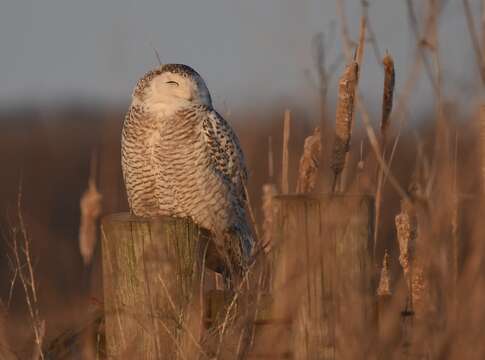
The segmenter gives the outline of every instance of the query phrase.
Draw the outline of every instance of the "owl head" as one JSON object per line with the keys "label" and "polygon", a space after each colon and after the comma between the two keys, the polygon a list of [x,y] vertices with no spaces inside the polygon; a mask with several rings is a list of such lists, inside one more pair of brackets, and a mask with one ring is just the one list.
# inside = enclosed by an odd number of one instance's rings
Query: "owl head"
{"label": "owl head", "polygon": [[165,64],[147,73],[138,81],[133,94],[133,100],[142,103],[153,106],[171,107],[178,108],[192,103],[197,104],[211,105],[211,97],[208,89],[202,77],[193,69],[187,65],[179,64]]}

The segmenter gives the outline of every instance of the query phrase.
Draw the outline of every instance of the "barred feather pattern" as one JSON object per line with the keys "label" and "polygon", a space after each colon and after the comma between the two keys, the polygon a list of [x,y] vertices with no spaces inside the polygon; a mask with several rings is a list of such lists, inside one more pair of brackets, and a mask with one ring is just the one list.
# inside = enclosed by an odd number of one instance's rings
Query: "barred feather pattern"
{"label": "barred feather pattern", "polygon": [[230,258],[232,265],[239,269],[244,268],[248,263],[253,245],[252,233],[246,212],[245,185],[247,178],[247,172],[243,155],[238,138],[230,126],[212,107],[202,104],[192,104],[179,110],[170,116],[158,114],[142,104],[133,103],[125,118],[122,135],[122,168],[130,207],[134,215],[148,217],[162,215],[180,217],[189,217],[198,225],[212,232],[217,246]]}

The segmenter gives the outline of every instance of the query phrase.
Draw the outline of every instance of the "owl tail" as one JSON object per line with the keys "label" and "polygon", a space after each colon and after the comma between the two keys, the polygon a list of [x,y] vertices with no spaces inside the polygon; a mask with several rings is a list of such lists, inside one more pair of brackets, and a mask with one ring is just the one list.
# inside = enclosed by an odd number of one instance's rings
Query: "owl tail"
{"label": "owl tail", "polygon": [[242,276],[252,262],[252,254],[254,242],[254,238],[251,229],[245,223],[234,225],[225,232],[224,240],[225,258],[226,258],[227,270],[231,277],[238,276]]}

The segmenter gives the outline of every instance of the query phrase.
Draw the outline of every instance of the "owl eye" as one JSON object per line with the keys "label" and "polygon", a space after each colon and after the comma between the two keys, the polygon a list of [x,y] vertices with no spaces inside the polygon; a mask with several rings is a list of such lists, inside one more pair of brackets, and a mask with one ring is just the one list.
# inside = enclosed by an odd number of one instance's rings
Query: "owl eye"
{"label": "owl eye", "polygon": [[171,85],[178,86],[180,85],[176,82],[174,81],[167,81],[166,83]]}

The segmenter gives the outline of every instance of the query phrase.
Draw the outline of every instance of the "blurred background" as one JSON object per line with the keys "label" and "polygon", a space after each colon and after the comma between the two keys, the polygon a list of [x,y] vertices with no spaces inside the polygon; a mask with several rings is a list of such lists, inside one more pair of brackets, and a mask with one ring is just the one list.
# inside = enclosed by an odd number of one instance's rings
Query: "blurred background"
{"label": "blurred background", "polygon": [[[272,136],[275,149],[280,149],[282,133],[281,121],[286,108],[292,112],[291,164],[296,169],[304,138],[324,119],[334,117],[338,77],[345,63],[342,38],[342,18],[346,19],[350,38],[357,40],[360,16],[366,10],[375,41],[367,47],[359,88],[372,116],[380,115],[383,75],[381,60],[387,50],[392,54],[396,67],[396,94],[400,92],[415,63],[417,52],[413,21],[405,1],[393,0],[345,1],[340,9],[335,1],[319,0],[206,0],[202,1],[116,0],[95,1],[23,0],[3,2],[0,8],[0,163],[0,218],[2,241],[0,268],[0,296],[12,319],[19,319],[10,336],[19,348],[31,346],[24,296],[9,264],[10,240],[18,219],[19,190],[22,194],[21,209],[32,246],[32,255],[39,288],[39,306],[42,318],[47,319],[47,335],[54,336],[82,316],[88,298],[101,301],[98,248],[91,265],[85,266],[79,251],[80,200],[92,174],[103,199],[102,214],[126,210],[119,158],[121,125],[135,83],[145,72],[158,65],[156,50],[163,63],[184,63],[196,69],[207,82],[216,107],[237,130],[246,153],[251,174],[250,191],[256,213],[260,213],[261,185],[268,180],[267,164],[261,155],[267,152],[268,136]],[[466,118],[479,97],[479,83],[475,61],[461,1],[442,1],[439,25],[443,98],[453,99],[452,106],[456,118]],[[414,82],[407,101],[406,129],[424,125],[435,106],[435,97],[428,78],[423,73]],[[328,76],[326,106],[322,106],[318,68],[323,48]],[[423,21],[427,3],[417,1],[417,22]],[[478,23],[479,1],[474,1],[472,9]],[[275,151],[277,176],[280,153]],[[289,183],[294,189],[296,179],[293,174]]]}
{"label": "blurred background", "polygon": [[[88,0],[81,2],[54,0],[3,2],[0,17],[0,42],[2,49],[2,61],[0,65],[0,103],[3,108],[60,106],[73,103],[87,107],[127,104],[135,81],[149,69],[158,64],[154,49],[159,52],[163,63],[182,62],[195,67],[206,79],[218,107],[236,111],[251,106],[268,106],[276,101],[297,101],[305,108],[314,108],[314,92],[305,72],[313,68],[312,37],[319,32],[325,32],[329,65],[341,54],[340,25],[335,1],[307,0],[296,2],[290,0],[242,1],[207,0],[202,2],[183,0],[175,2],[164,1]],[[473,72],[467,71],[474,66],[462,5],[455,1],[445,1],[440,19],[440,32],[444,66],[449,74],[446,79],[455,83],[446,90],[455,95],[470,87]],[[415,48],[415,39],[409,25],[406,2],[398,0],[371,0],[368,7],[369,17],[382,52],[388,50],[393,53],[397,68],[404,70],[413,63]],[[365,63],[366,70],[362,85],[364,89],[381,88],[380,64],[369,54]],[[343,2],[350,32],[357,34],[362,5],[359,0]],[[416,94],[416,102],[426,103],[421,94]],[[427,5],[417,2],[417,10]]]}

